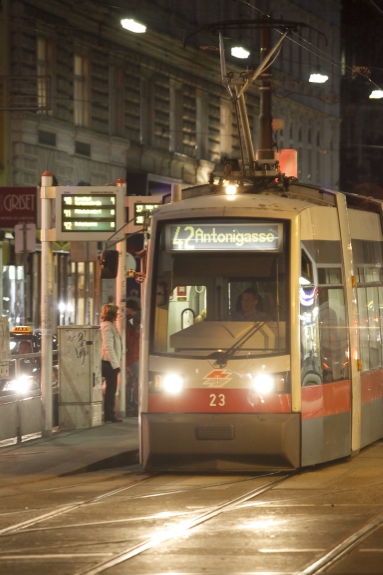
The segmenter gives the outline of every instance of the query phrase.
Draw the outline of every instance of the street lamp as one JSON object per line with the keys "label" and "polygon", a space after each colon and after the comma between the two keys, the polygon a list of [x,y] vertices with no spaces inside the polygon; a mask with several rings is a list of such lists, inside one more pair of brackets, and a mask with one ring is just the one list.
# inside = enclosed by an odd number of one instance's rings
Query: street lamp
{"label": "street lamp", "polygon": [[373,90],[369,97],[371,99],[379,99],[383,98],[383,90],[377,89],[379,90]]}
{"label": "street lamp", "polygon": [[146,26],[138,22],[133,19],[131,19],[125,18],[127,19],[122,19],[120,22],[122,27],[125,29],[134,33],[145,33],[146,31]]}
{"label": "street lamp", "polygon": [[242,59],[247,59],[250,54],[250,52],[246,50],[242,47],[232,47],[231,50],[231,55],[237,58]]}
{"label": "street lamp", "polygon": [[318,71],[317,73],[313,73],[310,75],[309,82],[314,83],[324,83],[328,80],[328,76],[323,74],[322,74]]}

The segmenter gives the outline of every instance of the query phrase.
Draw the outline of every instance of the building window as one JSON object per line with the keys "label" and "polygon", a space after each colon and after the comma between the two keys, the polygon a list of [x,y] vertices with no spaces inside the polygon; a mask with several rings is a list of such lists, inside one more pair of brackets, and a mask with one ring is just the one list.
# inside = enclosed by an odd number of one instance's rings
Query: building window
{"label": "building window", "polygon": [[89,95],[90,87],[89,60],[84,56],[75,54],[74,57],[74,124],[80,126],[89,127],[90,123],[90,100]]}
{"label": "building window", "polygon": [[111,135],[124,136],[124,69],[112,67],[109,70],[109,127]]}
{"label": "building window", "polygon": [[46,38],[38,37],[37,42],[37,95],[38,113],[52,115],[52,99],[51,95],[52,89],[52,47],[50,42]]}
{"label": "building window", "polygon": [[78,141],[75,141],[75,154],[78,154],[84,156],[90,157],[91,155],[91,147],[89,143],[82,142]]}
{"label": "building window", "polygon": [[42,130],[38,130],[38,143],[41,144],[54,147],[56,146],[56,135],[55,133]]}
{"label": "building window", "polygon": [[151,145],[153,144],[154,130],[154,88],[152,79],[148,78],[142,78],[140,85],[140,140],[141,144]]}
{"label": "building window", "polygon": [[181,83],[177,82],[171,82],[170,87],[170,115],[169,119],[170,135],[170,140],[169,144],[170,152],[174,152],[183,153],[183,92]]}

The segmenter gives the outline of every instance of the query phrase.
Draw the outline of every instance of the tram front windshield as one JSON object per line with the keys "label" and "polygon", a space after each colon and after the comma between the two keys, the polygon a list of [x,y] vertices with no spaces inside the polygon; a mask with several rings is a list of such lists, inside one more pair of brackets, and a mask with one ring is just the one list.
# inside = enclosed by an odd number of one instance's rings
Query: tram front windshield
{"label": "tram front windshield", "polygon": [[157,237],[153,283],[151,323],[151,352],[187,357],[206,358],[225,351],[231,359],[288,353],[288,343],[287,338],[289,317],[288,236],[286,223],[248,220],[235,221],[225,220],[196,220],[164,224]]}

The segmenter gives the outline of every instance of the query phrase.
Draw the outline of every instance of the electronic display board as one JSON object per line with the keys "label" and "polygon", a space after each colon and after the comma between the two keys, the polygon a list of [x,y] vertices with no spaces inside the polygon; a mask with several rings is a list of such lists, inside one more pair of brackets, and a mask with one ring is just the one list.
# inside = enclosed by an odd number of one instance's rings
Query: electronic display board
{"label": "electronic display board", "polygon": [[145,213],[150,213],[161,204],[157,202],[158,203],[151,203],[147,202],[149,203],[135,203],[134,206],[134,224],[137,225],[141,226],[145,223],[144,222]]}
{"label": "electronic display board", "polygon": [[[56,188],[56,240],[89,241],[106,241],[123,227],[125,218],[124,199],[124,191],[120,187],[110,186],[103,187],[75,187],[71,188],[61,187]],[[121,239],[125,232],[121,232]]]}
{"label": "electronic display board", "polygon": [[108,231],[112,232],[116,231],[116,223],[117,218],[116,211],[116,197],[109,195],[62,195],[62,218],[61,223],[62,227],[61,231]]}
{"label": "electronic display board", "polygon": [[282,250],[282,225],[277,223],[234,223],[208,222],[185,222],[166,225],[166,242],[167,250],[171,252],[178,251],[246,251],[277,252]]}

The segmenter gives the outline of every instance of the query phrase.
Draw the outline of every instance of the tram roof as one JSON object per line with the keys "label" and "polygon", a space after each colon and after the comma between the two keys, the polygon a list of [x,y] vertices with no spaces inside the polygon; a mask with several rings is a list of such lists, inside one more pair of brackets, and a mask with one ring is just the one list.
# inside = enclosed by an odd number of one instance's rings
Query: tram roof
{"label": "tram roof", "polygon": [[207,184],[185,188],[181,191],[182,201],[173,202],[168,198],[168,204],[173,206],[172,210],[178,210],[182,206],[188,209],[203,207],[233,206],[238,207],[256,207],[256,205],[266,204],[272,209],[278,209],[279,205],[283,210],[297,212],[315,205],[335,207],[337,194],[346,197],[347,208],[376,213],[380,215],[383,228],[383,201],[371,197],[331,190],[308,184],[301,184],[295,179],[288,187],[284,188],[276,182],[271,185],[255,188],[250,185],[242,189],[234,196],[227,196],[223,187],[215,184]]}

